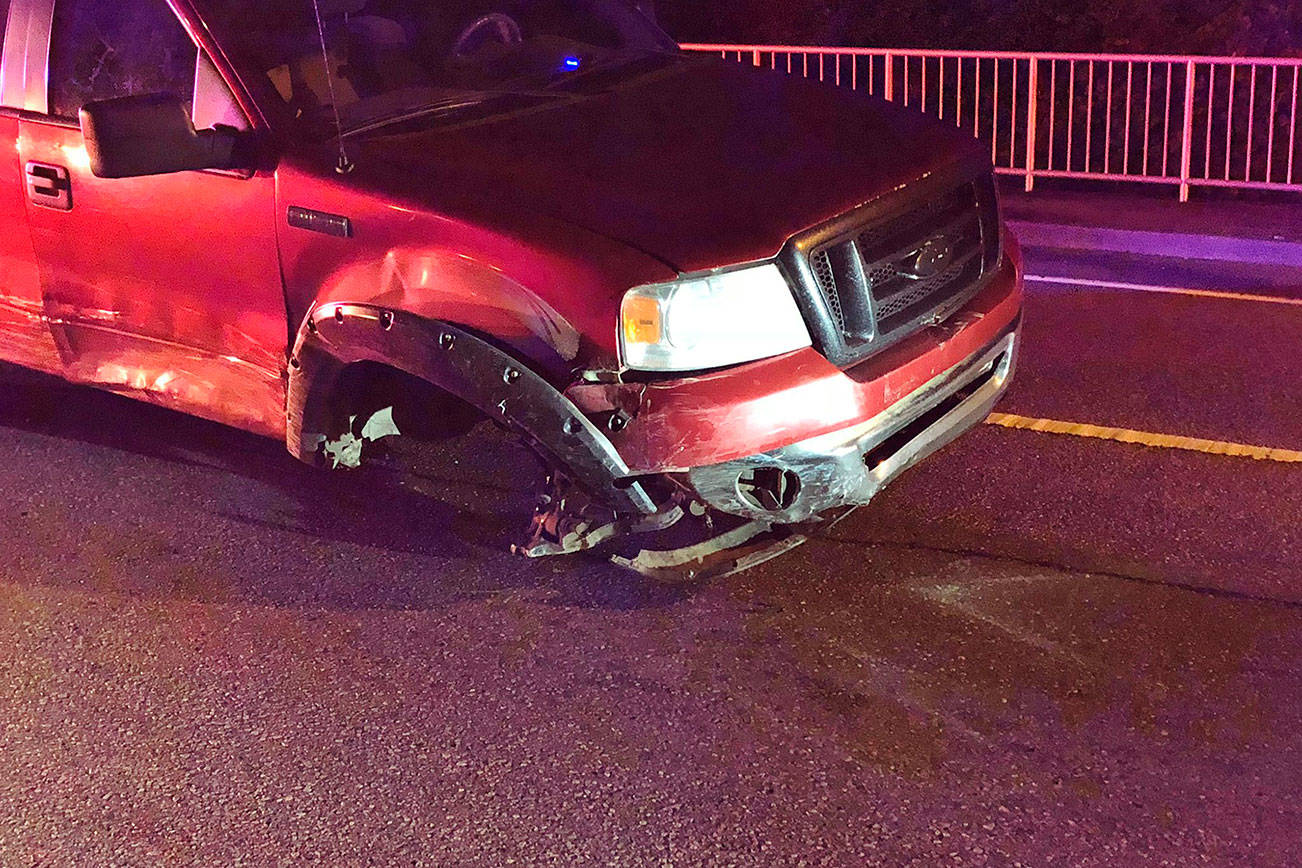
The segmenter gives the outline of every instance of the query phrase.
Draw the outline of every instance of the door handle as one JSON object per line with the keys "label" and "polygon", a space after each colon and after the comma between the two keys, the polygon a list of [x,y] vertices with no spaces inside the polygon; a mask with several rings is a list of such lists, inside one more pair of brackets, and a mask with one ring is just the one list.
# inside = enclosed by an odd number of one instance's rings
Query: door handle
{"label": "door handle", "polygon": [[32,202],[43,207],[66,211],[72,209],[72,194],[70,173],[66,167],[38,162],[27,162],[25,169],[28,194]]}

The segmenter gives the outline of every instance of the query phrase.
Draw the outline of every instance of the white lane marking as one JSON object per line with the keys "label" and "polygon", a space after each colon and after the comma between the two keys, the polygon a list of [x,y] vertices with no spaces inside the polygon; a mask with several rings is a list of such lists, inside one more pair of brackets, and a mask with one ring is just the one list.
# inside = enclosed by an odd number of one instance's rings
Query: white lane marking
{"label": "white lane marking", "polygon": [[1038,275],[1025,275],[1024,280],[1029,282],[1164,294],[1170,294],[1275,304],[1302,307],[1302,299],[1271,296],[1255,294],[1150,285],[1121,282]]}

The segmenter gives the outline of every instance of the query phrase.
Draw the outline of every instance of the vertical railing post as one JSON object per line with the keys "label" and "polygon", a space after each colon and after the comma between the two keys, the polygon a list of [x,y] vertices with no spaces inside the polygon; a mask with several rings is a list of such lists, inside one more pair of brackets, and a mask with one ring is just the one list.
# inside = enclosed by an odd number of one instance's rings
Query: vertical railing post
{"label": "vertical railing post", "polygon": [[1195,60],[1189,59],[1186,65],[1186,73],[1184,107],[1184,116],[1181,168],[1180,203],[1188,202],[1190,197],[1193,137],[1194,87],[1196,67]]}
{"label": "vertical railing post", "polygon": [[[947,95],[945,62],[957,61],[953,98],[958,125],[971,118],[974,136],[987,139],[1000,172],[1022,175],[1027,192],[1037,187],[1040,173],[1039,151],[1045,150],[1044,175],[1108,181],[1158,181],[1177,188],[1180,202],[1189,202],[1194,188],[1211,184],[1234,188],[1302,189],[1298,165],[1302,160],[1302,71],[1295,59],[1233,59],[1179,56],[1049,55],[1026,53],[912,52],[908,49],[871,49],[844,51],[851,64],[850,87],[858,88],[859,57],[868,58],[868,92],[908,106],[918,92],[929,103],[927,60],[937,60],[940,77],[938,97],[942,112]],[[803,46],[710,45],[684,44],[683,50],[707,52],[753,66],[778,68],[778,54],[785,56],[787,71],[808,74],[809,55],[817,52],[826,79],[825,58],[830,55],[837,63],[832,77],[844,85],[840,50]],[[1268,131],[1261,134],[1260,90],[1262,74],[1269,75],[1270,101],[1276,114]],[[1107,64],[1106,117],[1097,118],[1095,83],[1101,64]],[[1247,101],[1249,136],[1243,146],[1251,153],[1238,153],[1236,114]],[[1003,63],[1014,62],[1011,81],[1014,91],[1008,114],[1002,111]],[[1115,64],[1125,63],[1124,122],[1118,120]],[[1252,169],[1262,154],[1252,146],[1264,145],[1265,177],[1247,170],[1238,178],[1232,168],[1236,158]],[[1224,129],[1225,175],[1211,165],[1222,150],[1213,142],[1215,131]],[[1065,118],[1057,117],[1059,61],[1063,64]],[[1125,132],[1121,159],[1115,160],[1112,132],[1118,122]],[[915,56],[922,62],[921,85],[910,85],[910,63]],[[1096,167],[1095,126],[1102,127],[1103,166]],[[971,109],[964,103],[966,62],[971,63]],[[1142,113],[1142,148],[1134,141],[1136,116]],[[1183,103],[1173,81],[1178,67],[1184,76]],[[1235,82],[1245,67],[1252,72],[1249,83]],[[1020,104],[1022,78],[1027,81],[1026,108]],[[1025,153],[1015,139],[1024,123]],[[1222,66],[1229,77],[1226,86],[1217,81]],[[1206,66],[1209,81],[1199,83],[1198,72]],[[986,96],[991,96],[991,116],[985,116]],[[1087,65],[1088,80],[1082,81],[1081,64]],[[992,77],[982,86],[988,63]],[[1023,153],[1024,165],[1016,166],[1017,154]],[[885,64],[879,81],[877,59]],[[1048,109],[1040,107],[1041,87]],[[1287,151],[1278,140],[1287,133]],[[1042,121],[1047,145],[1040,142]],[[1029,64],[1023,78],[1021,62]],[[1286,75],[1292,70],[1291,91]],[[1049,85],[1040,84],[1047,73]]]}
{"label": "vertical railing post", "polygon": [[1025,189],[1028,193],[1034,190],[1035,177],[1034,173],[1037,147],[1038,106],[1038,79],[1039,63],[1037,57],[1033,56],[1029,60],[1027,126],[1026,173]]}

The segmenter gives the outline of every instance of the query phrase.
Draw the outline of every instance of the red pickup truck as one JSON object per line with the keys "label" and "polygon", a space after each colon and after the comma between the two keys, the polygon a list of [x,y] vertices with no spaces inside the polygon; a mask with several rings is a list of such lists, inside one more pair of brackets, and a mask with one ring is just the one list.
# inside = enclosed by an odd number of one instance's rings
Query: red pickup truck
{"label": "red pickup truck", "polygon": [[4,44],[0,90],[0,358],[284,440],[294,457],[338,469],[392,460],[403,440],[430,442],[486,418],[529,443],[548,470],[544,500],[518,552],[533,556],[567,553],[691,526],[671,553],[635,543],[627,563],[649,570],[704,564],[707,556],[863,505],[898,474],[983,419],[1008,386],[1015,364],[1022,297],[1018,248],[1002,229],[991,167],[977,142],[907,110],[849,91],[680,52],[633,0],[7,0],[0,0]]}

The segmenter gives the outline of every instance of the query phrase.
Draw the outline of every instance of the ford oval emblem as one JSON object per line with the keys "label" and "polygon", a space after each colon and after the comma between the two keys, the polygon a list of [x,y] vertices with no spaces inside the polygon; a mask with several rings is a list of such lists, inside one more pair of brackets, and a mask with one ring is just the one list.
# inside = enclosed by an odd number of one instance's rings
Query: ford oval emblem
{"label": "ford oval emblem", "polygon": [[897,265],[900,276],[912,280],[925,280],[943,272],[951,265],[953,254],[953,245],[949,238],[942,236],[927,241],[918,249],[905,256]]}

